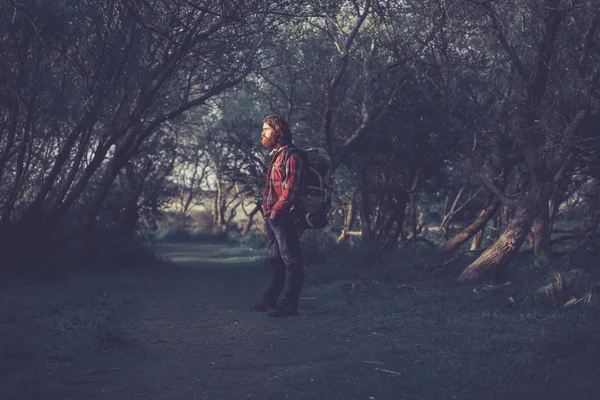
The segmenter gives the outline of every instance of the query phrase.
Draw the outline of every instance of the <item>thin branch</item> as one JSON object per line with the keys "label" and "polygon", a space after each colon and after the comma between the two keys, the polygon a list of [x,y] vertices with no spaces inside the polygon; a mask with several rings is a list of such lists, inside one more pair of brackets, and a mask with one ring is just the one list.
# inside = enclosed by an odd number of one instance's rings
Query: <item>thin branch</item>
{"label": "thin branch", "polygon": [[579,63],[578,67],[579,71],[581,77],[584,77],[586,68],[589,58],[590,50],[593,44],[594,34],[597,28],[600,23],[600,15],[596,15],[593,19],[590,27],[587,32],[585,37],[583,51]]}
{"label": "thin branch", "polygon": [[504,205],[510,208],[515,208],[517,204],[515,200],[511,199],[506,195],[491,181],[480,172],[475,172],[475,175],[485,187],[491,191]]}

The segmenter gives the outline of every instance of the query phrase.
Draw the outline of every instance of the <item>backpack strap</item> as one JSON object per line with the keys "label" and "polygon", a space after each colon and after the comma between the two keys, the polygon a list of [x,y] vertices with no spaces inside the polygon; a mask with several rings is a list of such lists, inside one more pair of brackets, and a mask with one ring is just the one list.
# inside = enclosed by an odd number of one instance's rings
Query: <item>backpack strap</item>
{"label": "backpack strap", "polygon": [[291,144],[284,150],[284,164],[286,164],[292,152],[296,151],[300,156],[302,156],[301,155],[298,148]]}
{"label": "backpack strap", "polygon": [[[284,159],[283,157],[284,168],[286,168],[289,158],[293,152],[297,153],[301,159],[304,165],[305,160],[300,149],[291,144],[284,150]],[[299,198],[296,198],[294,205],[296,206],[297,210],[301,208],[301,203],[299,202]],[[303,191],[301,182],[299,182],[300,186],[300,191],[299,189],[300,195],[301,195]],[[300,172],[302,180],[302,178],[304,174],[302,168]]]}

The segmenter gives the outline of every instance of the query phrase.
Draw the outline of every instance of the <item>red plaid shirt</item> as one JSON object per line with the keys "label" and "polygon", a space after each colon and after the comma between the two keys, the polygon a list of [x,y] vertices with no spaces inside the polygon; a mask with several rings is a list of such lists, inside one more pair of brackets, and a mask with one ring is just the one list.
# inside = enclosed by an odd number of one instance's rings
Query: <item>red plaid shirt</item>
{"label": "red plaid shirt", "polygon": [[264,215],[266,215],[272,210],[279,212],[288,212],[294,209],[293,203],[297,196],[300,190],[300,176],[302,164],[302,160],[297,152],[291,152],[286,163],[284,161],[285,151],[289,146],[284,146],[271,152],[269,165],[266,176],[266,183],[263,196],[263,202],[262,206]]}

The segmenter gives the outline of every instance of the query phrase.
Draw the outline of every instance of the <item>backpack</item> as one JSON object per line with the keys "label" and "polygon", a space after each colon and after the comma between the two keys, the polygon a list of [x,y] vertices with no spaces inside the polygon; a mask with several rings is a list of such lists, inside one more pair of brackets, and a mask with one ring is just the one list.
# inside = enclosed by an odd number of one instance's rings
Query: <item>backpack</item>
{"label": "backpack", "polygon": [[317,147],[304,150],[291,145],[283,156],[286,163],[292,151],[298,152],[303,162],[300,181],[300,192],[294,204],[296,208],[294,215],[294,222],[299,229],[320,229],[325,227],[328,222],[328,213],[331,206],[331,185],[332,165],[330,157],[325,149]]}

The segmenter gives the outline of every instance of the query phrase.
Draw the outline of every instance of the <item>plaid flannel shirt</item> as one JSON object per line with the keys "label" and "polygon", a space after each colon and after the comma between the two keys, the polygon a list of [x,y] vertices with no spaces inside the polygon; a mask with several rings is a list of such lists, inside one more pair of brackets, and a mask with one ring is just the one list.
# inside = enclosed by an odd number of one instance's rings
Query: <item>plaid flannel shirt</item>
{"label": "plaid flannel shirt", "polygon": [[262,208],[265,216],[272,210],[278,212],[288,212],[294,209],[294,202],[300,191],[300,176],[302,164],[302,160],[297,152],[291,152],[286,163],[284,159],[285,151],[289,146],[283,146],[278,149],[271,151],[269,165],[266,175],[266,183],[264,191]]}

